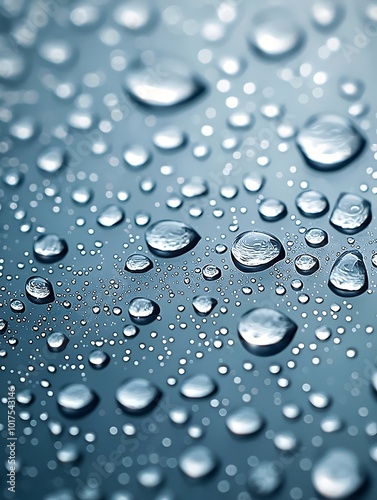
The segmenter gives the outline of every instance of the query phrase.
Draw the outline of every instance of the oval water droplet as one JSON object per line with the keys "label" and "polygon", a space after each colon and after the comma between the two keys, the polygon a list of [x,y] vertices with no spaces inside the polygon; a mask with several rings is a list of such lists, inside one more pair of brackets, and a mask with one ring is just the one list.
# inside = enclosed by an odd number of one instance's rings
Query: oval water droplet
{"label": "oval water droplet", "polygon": [[329,204],[327,198],[321,193],[317,191],[313,190],[307,190],[298,195],[295,201],[297,207],[299,211],[303,216],[317,218],[315,217],[320,217],[326,213],[329,209]]}
{"label": "oval water droplet", "polygon": [[46,340],[48,349],[53,352],[59,352],[64,351],[69,341],[69,339],[64,333],[60,332],[54,332],[49,334]]}
{"label": "oval water droplet", "polygon": [[330,224],[338,230],[346,234],[355,234],[361,231],[367,227],[371,221],[372,217],[371,206],[370,202],[358,195],[350,193],[341,193],[337,201],[330,218]]}
{"label": "oval water droplet", "polygon": [[101,350],[98,349],[91,352],[88,357],[89,364],[94,368],[97,369],[102,369],[106,367],[109,364],[110,360],[110,356],[105,352]]}
{"label": "oval water droplet", "polygon": [[210,449],[202,445],[196,445],[188,448],[183,452],[179,458],[179,466],[183,473],[189,477],[195,479],[199,479],[209,475],[217,467],[217,459]]}
{"label": "oval water droplet", "polygon": [[46,304],[54,301],[54,293],[52,285],[48,280],[42,277],[37,276],[33,276],[28,278],[25,285],[26,295],[30,302],[37,304]]}
{"label": "oval water droplet", "polygon": [[152,253],[158,256],[167,258],[179,256],[187,252],[195,247],[201,238],[194,229],[182,222],[170,220],[163,220],[153,224],[146,230],[145,237],[148,247]]}
{"label": "oval water droplet", "polygon": [[138,414],[150,411],[157,403],[161,397],[162,394],[158,387],[146,379],[142,378],[131,378],[120,385],[116,392],[116,400],[126,412]]}
{"label": "oval water droplet", "polygon": [[146,298],[135,298],[131,300],[128,308],[128,312],[131,320],[137,324],[148,324],[152,322],[156,319],[160,312],[160,308],[158,304],[150,299]]}
{"label": "oval water droplet", "polygon": [[182,384],[180,391],[182,395],[188,398],[193,399],[198,399],[207,397],[213,394],[217,389],[216,383],[212,378],[205,374],[196,374],[186,379]]}
{"label": "oval water droplet", "polygon": [[124,80],[124,88],[127,94],[135,101],[142,106],[156,110],[174,108],[185,103],[191,102],[205,91],[205,86],[201,78],[193,72],[185,65],[179,61],[166,58],[162,58],[149,65],[146,64],[140,59],[133,62],[127,69],[127,73]]}
{"label": "oval water droplet", "polygon": [[264,419],[254,408],[246,406],[236,410],[229,414],[226,420],[226,424],[228,428],[233,434],[241,436],[245,436],[254,434],[261,430],[264,424]]}
{"label": "oval water droplet", "polygon": [[297,329],[297,325],[289,318],[284,314],[275,310],[266,308],[255,308],[243,315],[240,320],[238,326],[238,332],[245,347],[253,353],[260,356],[269,356],[277,353],[283,350],[291,341]]}
{"label": "oval water droplet", "polygon": [[268,268],[285,257],[285,251],[281,242],[274,236],[268,233],[260,231],[245,231],[237,236],[232,244],[231,251],[231,255],[234,263],[241,271],[250,272],[261,271]]}
{"label": "oval water droplet", "polygon": [[66,241],[55,234],[46,234],[39,237],[34,243],[33,249],[36,259],[42,262],[54,263],[62,259],[66,255],[68,251],[68,247]]}
{"label": "oval water droplet", "polygon": [[153,263],[146,255],[140,254],[131,254],[127,259],[125,265],[125,270],[132,273],[142,273],[150,271],[153,267]]}
{"label": "oval water droplet", "polygon": [[290,11],[282,7],[271,7],[260,12],[254,17],[250,40],[252,47],[257,53],[265,58],[277,60],[290,56],[299,50],[305,41],[305,34],[301,27],[295,19],[294,14]]}
{"label": "oval water droplet", "polygon": [[122,222],[125,216],[123,209],[116,205],[109,205],[103,209],[101,213],[97,216],[97,223],[103,227],[109,228],[114,226]]}
{"label": "oval water droplet", "polygon": [[198,315],[205,316],[209,315],[218,303],[216,299],[203,295],[201,296],[197,296],[193,298],[192,304],[195,311]]}
{"label": "oval water droplet", "polygon": [[350,120],[337,115],[324,114],[320,115],[315,115],[311,117],[297,135],[297,144],[307,163],[315,169],[323,171],[329,171],[341,168],[353,161],[362,151],[366,143],[363,137]]}
{"label": "oval water droplet", "polygon": [[312,479],[313,485],[317,492],[327,499],[345,499],[357,492],[365,482],[365,472],[361,465],[357,456],[352,451],[341,448],[335,448],[326,452],[324,456],[314,465],[312,472]]}
{"label": "oval water droplet", "polygon": [[335,262],[331,270],[328,283],[331,290],[338,295],[349,297],[357,296],[365,292],[368,287],[368,277],[362,254],[356,250],[350,250],[343,253]]}
{"label": "oval water droplet", "polygon": [[67,416],[75,418],[86,415],[94,409],[98,402],[98,397],[95,392],[85,385],[77,383],[68,385],[59,391],[57,398],[57,402],[60,410]]}
{"label": "oval water droplet", "polygon": [[153,141],[154,145],[162,151],[167,152],[174,151],[184,146],[187,140],[185,133],[179,128],[175,126],[168,126],[158,130],[153,136]]}

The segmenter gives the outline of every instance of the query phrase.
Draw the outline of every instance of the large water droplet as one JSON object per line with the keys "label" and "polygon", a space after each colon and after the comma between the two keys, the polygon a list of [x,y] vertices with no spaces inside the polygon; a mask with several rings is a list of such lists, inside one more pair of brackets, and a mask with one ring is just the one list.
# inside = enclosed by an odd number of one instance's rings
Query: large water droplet
{"label": "large water droplet", "polygon": [[151,260],[145,255],[141,254],[131,254],[127,259],[125,265],[125,270],[132,273],[143,273],[148,271],[153,268],[153,264]]}
{"label": "large water droplet", "polygon": [[323,171],[328,171],[338,169],[346,165],[356,158],[361,152],[365,145],[365,140],[350,120],[337,115],[323,114],[312,116],[301,130],[297,136],[297,144],[305,159],[309,165],[316,169]]}
{"label": "large water droplet", "polygon": [[264,420],[258,412],[254,408],[245,406],[229,414],[226,420],[226,424],[229,430],[233,433],[240,436],[251,435],[257,433],[262,427],[264,423]]}
{"label": "large water droplet", "polygon": [[194,248],[199,241],[200,237],[193,228],[179,221],[165,220],[153,224],[146,230],[145,237],[148,246],[151,251],[158,256],[165,257],[175,257],[183,254]]}
{"label": "large water droplet", "polygon": [[217,387],[215,382],[212,378],[205,374],[196,374],[186,379],[182,384],[180,391],[182,395],[188,398],[194,399],[199,398],[197,399],[208,397],[216,391]]}
{"label": "large water droplet", "polygon": [[37,161],[37,165],[39,169],[47,173],[55,173],[59,171],[66,164],[67,160],[67,156],[65,152],[62,148],[58,147],[48,147],[38,156]]}
{"label": "large water droplet", "polygon": [[110,356],[105,352],[101,350],[98,349],[91,352],[88,357],[89,364],[95,369],[102,369],[106,367],[109,364],[110,360]]}
{"label": "large water droplet", "polygon": [[331,290],[338,295],[351,297],[359,295],[365,292],[368,287],[368,277],[366,268],[361,253],[356,250],[351,250],[345,252],[336,260],[330,273],[328,284]]}
{"label": "large water droplet", "polygon": [[358,491],[365,481],[365,472],[362,468],[358,458],[354,453],[349,450],[341,448],[335,448],[328,451],[314,466],[312,472],[312,479],[313,485],[317,492],[327,499],[343,499],[347,498]]}
{"label": "large water droplet", "polygon": [[217,464],[216,458],[212,451],[206,447],[201,445],[195,445],[186,449],[179,458],[179,466],[183,473],[189,477],[195,479],[203,478],[213,472]]}
{"label": "large water droplet", "polygon": [[368,226],[372,217],[370,202],[358,195],[350,193],[342,193],[339,197],[330,218],[330,222],[335,228],[344,233],[349,234],[356,234]]}
{"label": "large water droplet", "polygon": [[41,236],[34,242],[34,247],[33,247],[35,258],[41,262],[47,262],[52,263],[62,259],[66,255],[68,251],[68,247],[66,241],[58,236],[54,234],[46,234]]}
{"label": "large water droplet", "polygon": [[271,7],[260,12],[254,17],[253,22],[252,33],[250,39],[252,46],[257,53],[267,58],[277,60],[293,54],[301,47],[305,39],[304,31],[296,21],[292,12],[284,8],[278,7]]}
{"label": "large water droplet", "polygon": [[243,315],[240,320],[238,326],[238,331],[245,347],[253,353],[260,356],[267,356],[275,354],[284,349],[291,341],[297,329],[297,325],[283,313],[267,308],[255,308]]}
{"label": "large water droplet", "polygon": [[69,341],[69,339],[64,333],[60,332],[54,332],[49,334],[46,340],[48,349],[53,352],[60,352],[64,350],[67,345]]}
{"label": "large water droplet", "polygon": [[135,298],[131,300],[129,305],[128,312],[131,320],[137,324],[148,324],[154,321],[157,317],[160,312],[160,308],[158,304],[150,299],[146,298]]}
{"label": "large water droplet", "polygon": [[328,237],[327,232],[320,228],[311,228],[306,231],[305,236],[305,240],[308,246],[315,248],[323,247],[323,246],[327,245],[328,241]]}
{"label": "large water droplet", "polygon": [[232,244],[231,251],[231,255],[234,263],[241,271],[250,272],[261,271],[268,268],[285,257],[285,252],[282,244],[276,237],[268,233],[260,231],[245,231],[237,236]]}
{"label": "large water droplet", "polygon": [[73,417],[77,417],[85,415],[94,409],[94,408],[98,402],[98,395],[84,384],[69,384],[59,392],[57,396],[57,402],[60,409],[66,416]]}
{"label": "large water droplet", "polygon": [[162,394],[158,387],[149,381],[143,378],[132,378],[120,385],[116,392],[116,399],[124,410],[130,413],[143,413],[149,411],[156,405]]}
{"label": "large water droplet", "polygon": [[27,279],[25,286],[26,293],[27,297],[32,303],[37,304],[46,304],[52,302],[54,299],[54,293],[52,285],[48,280],[42,277],[36,276],[32,276]]}
{"label": "large water droplet", "polygon": [[206,296],[201,295],[203,296],[197,296],[193,298],[192,304],[194,309],[197,314],[202,316],[206,316],[211,313],[211,312],[217,304],[217,300],[213,298]]}
{"label": "large water droplet", "polygon": [[204,92],[205,86],[201,78],[190,70],[189,68],[179,61],[163,58],[150,65],[144,64],[140,59],[132,63],[127,70],[127,73],[124,80],[124,88],[128,95],[135,101],[142,106],[156,110],[161,109],[169,109],[191,101]]}
{"label": "large water droplet", "polygon": [[266,198],[259,204],[258,209],[259,214],[263,220],[268,221],[277,221],[283,219],[287,214],[287,209],[285,204],[280,200],[273,198]]}

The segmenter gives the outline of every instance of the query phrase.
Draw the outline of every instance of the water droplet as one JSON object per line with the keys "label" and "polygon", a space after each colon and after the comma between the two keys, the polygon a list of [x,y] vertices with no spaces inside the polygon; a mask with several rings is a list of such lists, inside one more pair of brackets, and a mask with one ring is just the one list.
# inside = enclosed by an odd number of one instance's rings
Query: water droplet
{"label": "water droplet", "polygon": [[355,234],[366,228],[370,223],[372,216],[370,202],[366,200],[358,195],[350,193],[342,193],[339,197],[330,218],[330,223],[338,230],[346,234]]}
{"label": "water droplet", "polygon": [[282,485],[283,479],[283,466],[278,462],[271,462],[263,461],[251,469],[248,479],[248,484],[250,489],[253,494],[261,496],[268,496],[274,493]]}
{"label": "water droplet", "polygon": [[131,378],[120,385],[116,392],[116,400],[125,411],[131,413],[142,413],[147,412],[153,408],[161,398],[162,394],[158,387],[149,381],[143,378]]}
{"label": "water droplet", "polygon": [[208,281],[218,280],[221,276],[221,271],[217,266],[210,264],[207,265],[202,268],[202,274],[204,279]]}
{"label": "water droplet", "polygon": [[312,5],[312,19],[314,24],[318,29],[322,31],[326,30],[330,30],[334,28],[339,24],[343,17],[343,7],[337,3],[330,0],[320,0]]}
{"label": "water droplet", "polygon": [[18,50],[18,52],[11,50],[1,50],[0,55],[0,82],[10,85],[22,81],[26,75],[27,71],[27,67],[26,60]]}
{"label": "water droplet", "polygon": [[198,399],[207,397],[213,394],[217,389],[215,381],[206,374],[196,374],[186,379],[182,384],[180,391],[182,395],[188,398],[193,399]]}
{"label": "water droplet", "polygon": [[72,191],[71,196],[73,201],[78,204],[83,205],[88,204],[91,199],[93,195],[93,193],[91,189],[85,186],[79,186]]}
{"label": "water droplet", "polygon": [[156,147],[163,151],[167,152],[174,151],[184,146],[187,140],[186,135],[182,131],[182,130],[175,126],[168,126],[161,129],[153,135],[153,142]]}
{"label": "water droplet", "polygon": [[51,64],[58,66],[65,66],[71,64],[77,53],[71,43],[65,40],[61,39],[62,40],[45,40],[40,46],[39,50],[39,54],[43,60]]}
{"label": "water droplet", "polygon": [[26,293],[27,297],[32,303],[37,304],[46,304],[51,302],[55,299],[52,284],[48,280],[42,277],[36,276],[32,276],[27,279],[25,286]]}
{"label": "water droplet", "polygon": [[335,448],[328,451],[314,466],[312,472],[312,479],[313,485],[317,492],[327,499],[343,499],[347,498],[358,491],[364,483],[365,479],[365,472],[362,468],[358,458],[354,453],[349,450],[341,448]]}
{"label": "water droplet", "polygon": [[130,301],[128,311],[129,315],[132,321],[138,324],[148,324],[152,322],[156,319],[160,312],[160,308],[158,304],[150,299],[144,298],[135,298]]}
{"label": "water droplet", "polygon": [[286,431],[282,432],[276,433],[273,439],[274,444],[280,451],[287,452],[292,452],[298,445],[298,441],[295,435],[290,431]]}
{"label": "water droplet", "polygon": [[338,295],[343,296],[351,297],[359,295],[365,292],[368,287],[368,277],[366,268],[361,253],[355,250],[351,250],[345,252],[336,260],[330,273],[328,284],[331,290]]}
{"label": "water droplet", "polygon": [[42,262],[54,263],[62,259],[66,255],[68,251],[68,247],[66,241],[58,236],[54,234],[46,234],[39,237],[34,243],[33,249],[36,259]]}
{"label": "water droplet", "polygon": [[299,211],[303,216],[310,217],[320,217],[326,213],[329,208],[329,204],[327,198],[321,193],[317,191],[313,190],[307,190],[298,195],[295,201],[297,207]]}
{"label": "water droplet", "polygon": [[37,164],[38,168],[44,172],[49,173],[55,173],[59,171],[66,164],[67,160],[67,156],[65,152],[62,148],[58,147],[48,147],[38,156],[37,160]]}
{"label": "water droplet", "polygon": [[328,244],[328,234],[323,229],[319,228],[311,228],[306,231],[305,236],[305,240],[308,246],[312,247],[313,248],[317,248],[322,247]]}
{"label": "water droplet", "polygon": [[153,268],[153,264],[151,260],[145,255],[141,254],[131,254],[127,259],[125,265],[125,270],[132,273],[143,273],[149,271]]}
{"label": "water droplet", "polygon": [[205,316],[209,315],[216,306],[218,302],[214,298],[202,295],[203,296],[197,296],[193,298],[192,304],[195,311],[198,315]]}
{"label": "water droplet", "polygon": [[256,172],[254,172],[247,174],[243,179],[243,185],[246,190],[251,193],[255,193],[261,190],[265,182],[265,178],[260,173]]}
{"label": "water droplet", "polygon": [[116,205],[109,205],[104,208],[100,214],[98,215],[97,220],[98,224],[104,227],[109,228],[114,226],[122,222],[125,216],[123,209]]}
{"label": "water droplet", "polygon": [[243,315],[240,320],[238,326],[238,332],[242,340],[245,347],[253,353],[260,356],[267,356],[275,354],[283,350],[291,341],[297,329],[297,325],[283,313],[267,308],[255,308]]}
{"label": "water droplet", "polygon": [[254,408],[250,407],[243,407],[236,410],[229,414],[226,420],[226,424],[229,430],[233,433],[237,435],[242,436],[251,435],[256,433],[262,428],[264,424],[264,420],[258,412]]}
{"label": "water droplet", "polygon": [[59,352],[64,351],[69,341],[69,339],[64,333],[58,332],[54,332],[49,334],[46,340],[48,349],[53,352]]}
{"label": "water droplet", "polygon": [[12,137],[21,141],[26,141],[30,140],[36,136],[39,132],[40,128],[36,121],[31,117],[27,116],[23,116],[17,120],[12,123],[9,128],[9,131]]}
{"label": "water droplet", "polygon": [[328,326],[324,325],[319,327],[315,330],[315,336],[316,336],[318,340],[325,341],[329,339],[332,333],[330,328]]}
{"label": "water droplet", "polygon": [[205,91],[205,86],[201,78],[190,70],[189,68],[179,61],[165,58],[162,58],[150,65],[144,64],[141,60],[137,60],[129,66],[124,82],[124,89],[134,101],[141,105],[155,110],[172,108],[192,101]]}
{"label": "water droplet", "polygon": [[321,115],[315,115],[310,118],[297,136],[297,144],[305,159],[309,165],[318,170],[327,171],[338,169],[346,165],[355,159],[361,152],[365,145],[365,140],[350,120],[337,115],[332,115],[325,114]]}
{"label": "water droplet", "polygon": [[297,272],[303,275],[309,275],[314,273],[314,272],[318,271],[319,267],[319,261],[316,257],[309,254],[301,254],[296,257],[294,262]]}
{"label": "water droplet", "polygon": [[198,177],[194,177],[189,181],[184,184],[181,188],[181,194],[187,198],[193,198],[205,195],[208,193],[208,186],[206,182],[202,178]]}
{"label": "water droplet", "polygon": [[284,8],[278,7],[271,7],[260,12],[254,17],[253,22],[252,33],[250,39],[252,46],[257,53],[267,58],[277,60],[292,55],[301,48],[305,39],[304,31],[296,21],[292,12]]}
{"label": "water droplet", "polygon": [[287,214],[287,209],[285,204],[281,201],[277,199],[273,198],[266,198],[259,204],[258,209],[259,214],[263,220],[268,221],[277,221],[283,219]]}
{"label": "water droplet", "polygon": [[158,256],[167,258],[179,256],[187,252],[195,247],[199,241],[200,237],[193,228],[179,221],[165,220],[153,224],[146,230],[145,237],[148,247],[152,253]]}
{"label": "water droplet", "polygon": [[319,409],[323,409],[327,408],[330,404],[331,400],[329,396],[326,394],[322,392],[312,392],[308,397],[309,401],[315,408]]}
{"label": "water droplet", "polygon": [[179,458],[179,466],[183,473],[189,477],[195,479],[203,478],[213,472],[217,465],[217,461],[212,451],[206,447],[201,445],[196,445],[188,448],[183,452]]}
{"label": "water droplet", "polygon": [[57,398],[58,405],[61,411],[67,416],[76,418],[87,414],[94,409],[98,402],[98,396],[88,387],[86,385],[77,383],[68,385],[59,391]]}
{"label": "water droplet", "polygon": [[143,146],[135,144],[134,145],[130,145],[125,148],[123,154],[123,158],[126,164],[130,167],[134,169],[138,169],[147,165],[151,161],[152,157],[151,153]]}
{"label": "water droplet", "polygon": [[139,332],[140,331],[138,327],[134,325],[130,324],[129,325],[125,325],[123,328],[123,334],[126,338],[135,337]]}
{"label": "water droplet", "polygon": [[322,431],[327,433],[331,433],[339,431],[342,427],[342,421],[339,416],[334,415],[330,415],[323,418],[320,424]]}
{"label": "water droplet", "polygon": [[106,367],[109,363],[110,362],[110,358],[108,354],[103,351],[98,349],[91,352],[88,357],[89,364],[94,368],[97,369],[102,369]]}
{"label": "water droplet", "polygon": [[339,83],[339,92],[342,97],[349,100],[356,100],[360,99],[364,91],[365,86],[363,82],[359,79],[347,78],[342,78]]}
{"label": "water droplet", "polygon": [[[141,486],[148,488],[157,488],[163,482],[164,478],[162,471],[159,467],[151,465],[153,466],[148,466],[143,469],[137,473],[137,479]],[[162,497],[166,499],[166,496]]]}
{"label": "water droplet", "polygon": [[268,268],[285,257],[285,251],[280,241],[274,236],[268,233],[260,231],[245,231],[237,236],[232,244],[231,253],[233,261],[240,270],[246,272],[250,272],[261,271]]}
{"label": "water droplet", "polygon": [[153,3],[143,0],[125,0],[114,10],[114,19],[120,26],[125,28],[131,32],[140,33],[150,29],[154,24],[157,18]]}

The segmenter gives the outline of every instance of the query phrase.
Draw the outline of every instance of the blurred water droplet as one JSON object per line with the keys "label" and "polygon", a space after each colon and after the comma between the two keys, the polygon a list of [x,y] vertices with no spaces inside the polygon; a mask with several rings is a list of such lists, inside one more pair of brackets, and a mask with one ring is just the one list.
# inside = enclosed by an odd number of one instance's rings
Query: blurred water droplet
{"label": "blurred water droplet", "polygon": [[88,387],[86,385],[77,383],[78,384],[71,384],[66,386],[57,393],[57,402],[60,410],[67,416],[75,418],[85,415],[92,411],[98,403],[98,396]]}
{"label": "blurred water droplet", "polygon": [[131,378],[120,385],[116,391],[116,400],[125,411],[131,413],[143,413],[151,410],[157,403],[162,395],[161,391],[151,382],[143,378]]}
{"label": "blurred water droplet", "polygon": [[183,452],[179,458],[179,466],[183,473],[189,477],[195,479],[199,479],[209,475],[216,467],[217,461],[212,451],[207,447],[200,445],[196,445],[188,448]]}
{"label": "blurred water droplet", "polygon": [[272,462],[262,461],[251,469],[248,479],[248,485],[252,493],[263,497],[271,495],[279,489],[283,481],[283,466],[278,462]]}
{"label": "blurred water droplet", "polygon": [[62,148],[58,147],[48,147],[38,156],[37,160],[37,164],[38,168],[44,172],[49,173],[57,173],[66,164],[67,160],[67,156],[65,152]]}
{"label": "blurred water droplet", "polygon": [[305,236],[305,240],[308,246],[312,247],[313,248],[317,248],[322,247],[328,244],[328,237],[327,232],[320,228],[311,228],[306,231]]}
{"label": "blurred water droplet", "polygon": [[232,433],[240,436],[244,436],[251,435],[256,433],[262,428],[264,424],[264,420],[258,412],[254,408],[250,407],[243,407],[236,410],[229,414],[226,420],[226,424],[228,428]]}

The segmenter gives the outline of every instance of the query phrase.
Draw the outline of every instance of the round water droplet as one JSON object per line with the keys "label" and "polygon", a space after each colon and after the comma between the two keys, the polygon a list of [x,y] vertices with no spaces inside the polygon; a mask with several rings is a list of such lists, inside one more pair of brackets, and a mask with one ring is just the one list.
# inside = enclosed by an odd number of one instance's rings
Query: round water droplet
{"label": "round water droplet", "polygon": [[283,313],[267,308],[255,308],[243,315],[240,320],[238,326],[238,332],[245,347],[253,353],[260,356],[269,356],[277,353],[283,350],[291,341],[297,329],[297,325]]}
{"label": "round water droplet", "polygon": [[73,62],[76,55],[76,51],[70,42],[62,39],[60,40],[45,40],[40,46],[39,50],[39,54],[43,60],[51,64],[59,66],[64,66],[68,65]]}
{"label": "round water droplet", "polygon": [[10,303],[10,307],[13,313],[21,313],[25,311],[25,305],[21,300],[17,299],[11,299]]}
{"label": "round water droplet", "polygon": [[299,211],[303,216],[317,218],[315,217],[320,217],[326,213],[329,208],[329,204],[327,198],[321,193],[317,191],[313,190],[307,190],[298,195],[295,201],[297,207]]}
{"label": "round water droplet", "polygon": [[53,352],[59,352],[64,351],[69,341],[69,339],[64,333],[58,332],[54,332],[49,334],[46,340],[48,349]]}
{"label": "round water droplet", "polygon": [[297,272],[303,275],[309,275],[314,273],[314,272],[318,271],[319,267],[319,261],[316,257],[309,254],[301,254],[296,257],[294,262]]}
{"label": "round water droplet", "polygon": [[192,304],[195,311],[198,315],[205,316],[209,315],[218,303],[216,299],[210,297],[205,295],[201,295],[203,296],[197,296],[193,298]]}
{"label": "round water droplet", "polygon": [[241,436],[245,436],[254,434],[261,430],[264,424],[264,420],[258,412],[254,408],[250,407],[243,407],[237,410],[236,410],[229,414],[226,420],[226,424],[229,430],[234,434]]}
{"label": "round water droplet", "polygon": [[122,222],[125,216],[123,209],[116,205],[109,205],[103,209],[101,213],[97,216],[97,223],[103,227],[109,228],[114,226]]}
{"label": "round water droplet", "polygon": [[153,268],[153,264],[151,260],[145,255],[141,254],[131,254],[127,259],[125,265],[125,270],[132,273],[143,273],[149,271]]}
{"label": "round water droplet", "polygon": [[342,97],[349,100],[356,100],[361,98],[363,94],[365,86],[363,82],[359,79],[347,78],[341,78],[339,84],[339,92]]}
{"label": "round water droplet", "polygon": [[321,0],[316,2],[312,6],[312,18],[313,22],[317,29],[322,31],[334,29],[341,21],[343,17],[343,7],[336,2],[334,2],[331,0]]}
{"label": "round water droplet", "polygon": [[248,478],[248,484],[250,489],[253,494],[263,497],[271,495],[279,489],[283,481],[283,465],[276,461],[272,462],[262,461],[259,464],[252,468]]}
{"label": "round water droplet", "polygon": [[123,335],[127,338],[131,337],[135,337],[139,332],[140,331],[138,327],[134,325],[130,324],[129,325],[125,325],[123,328]]}
{"label": "round water droplet", "polygon": [[138,324],[148,324],[152,322],[156,319],[160,312],[160,308],[158,304],[150,299],[144,298],[135,298],[131,300],[128,308],[128,312],[130,317],[132,321]]}
{"label": "round water droplet", "polygon": [[335,262],[331,270],[328,283],[331,290],[338,295],[349,297],[357,296],[365,292],[368,287],[368,277],[362,254],[356,250],[351,250],[343,253]]}
{"label": "round water droplet", "polygon": [[123,154],[123,158],[126,164],[130,167],[134,169],[138,169],[147,165],[151,161],[152,157],[151,153],[143,146],[134,144],[135,145],[130,145],[125,148]]}
{"label": "round water droplet", "polygon": [[350,120],[337,115],[324,114],[322,115],[316,115],[311,117],[297,135],[297,144],[305,159],[309,165],[318,170],[327,171],[338,169],[346,165],[355,159],[361,152],[365,145],[365,140]]}
{"label": "round water droplet", "polygon": [[243,185],[246,190],[251,193],[255,193],[261,190],[265,182],[265,178],[260,173],[256,172],[254,172],[247,174],[243,179]]}
{"label": "round water droplet", "polygon": [[182,395],[188,398],[193,399],[198,399],[207,397],[213,394],[217,389],[215,381],[206,374],[196,374],[186,379],[182,384],[180,391]]}
{"label": "round water droplet", "polygon": [[287,214],[287,209],[285,204],[281,201],[277,199],[273,198],[266,198],[259,204],[258,209],[259,214],[263,220],[268,221],[277,221],[283,219]]}
{"label": "round water droplet", "polygon": [[151,65],[144,64],[141,60],[137,60],[128,66],[126,76],[124,80],[124,88],[127,94],[135,101],[142,106],[156,110],[161,109],[169,109],[192,101],[205,91],[205,86],[201,78],[190,70],[189,68],[179,61],[165,58],[161,58]]}
{"label": "round water droplet", "polygon": [[93,195],[93,191],[89,188],[85,186],[79,186],[72,191],[71,196],[72,200],[76,203],[82,205],[89,203]]}
{"label": "round water droplet", "polygon": [[131,378],[120,385],[116,392],[116,400],[125,411],[131,413],[142,413],[150,411],[158,402],[162,395],[162,394],[158,387],[149,381],[143,378]]}
{"label": "round water droplet", "polygon": [[32,303],[37,304],[46,304],[54,301],[54,293],[52,285],[48,280],[42,277],[36,276],[32,276],[27,279],[25,286],[26,293],[27,297]]}
{"label": "round water droplet", "polygon": [[54,263],[62,259],[66,255],[68,251],[68,247],[66,241],[58,236],[54,234],[46,234],[39,237],[34,243],[33,249],[36,259],[42,262]]}
{"label": "round water droplet", "polygon": [[251,44],[256,53],[266,58],[277,60],[291,55],[298,51],[304,43],[305,37],[304,31],[296,21],[292,12],[282,7],[272,7],[263,10],[256,15],[253,20],[252,32],[250,38]]}
{"label": "round water droplet", "polygon": [[57,396],[57,402],[60,410],[67,416],[76,418],[87,414],[94,409],[98,402],[98,396],[89,388],[85,384],[70,384],[60,390]]}
{"label": "round water droplet", "polygon": [[165,152],[174,151],[184,146],[187,140],[186,136],[182,130],[175,126],[170,126],[162,128],[153,135],[153,142],[156,147]]}
{"label": "round water droplet", "polygon": [[260,231],[245,231],[237,236],[232,244],[231,253],[233,261],[240,270],[246,272],[250,272],[261,271],[268,268],[285,257],[285,252],[282,244],[276,237],[268,233]]}
{"label": "round water droplet", "polygon": [[328,234],[323,229],[319,228],[311,228],[306,231],[305,236],[305,240],[308,246],[312,247],[313,248],[317,248],[322,247],[328,244]]}
{"label": "round water droplet", "polygon": [[200,445],[196,445],[188,448],[183,452],[179,458],[179,466],[183,473],[189,477],[195,479],[199,479],[209,475],[217,467],[217,461],[215,456],[211,450],[204,446]]}
{"label": "round water droplet", "polygon": [[278,450],[285,452],[292,452],[298,445],[298,441],[295,435],[290,431],[287,431],[283,432],[276,433],[273,439],[274,444]]}
{"label": "round water droplet", "polygon": [[179,221],[165,220],[153,224],[146,230],[145,237],[148,247],[152,253],[158,256],[167,258],[174,257],[184,254],[195,247],[199,241],[200,237],[193,228]]}
{"label": "round water droplet", "polygon": [[91,352],[88,357],[89,364],[94,368],[97,369],[102,369],[106,367],[109,364],[110,360],[110,356],[106,353],[103,351],[98,349]]}
{"label": "round water droplet", "polygon": [[345,499],[357,492],[365,482],[365,472],[362,467],[357,456],[349,450],[341,448],[335,448],[328,451],[314,466],[312,472],[312,479],[313,485],[317,492],[327,499]]}
{"label": "round water droplet", "polygon": [[221,276],[221,271],[217,266],[210,264],[207,265],[202,268],[202,274],[204,279],[208,281],[218,280]]}
{"label": "round water droplet", "polygon": [[329,339],[332,333],[330,328],[328,326],[324,325],[319,327],[315,330],[315,336],[316,336],[318,340],[325,341]]}
{"label": "round water droplet", "polygon": [[114,10],[114,19],[117,23],[117,24],[131,32],[140,33],[149,30],[154,24],[157,19],[157,13],[156,13],[152,2],[145,0],[125,0]]}
{"label": "round water droplet", "polygon": [[308,397],[309,401],[315,408],[320,409],[324,409],[328,407],[330,405],[331,401],[330,397],[326,394],[322,392],[312,392]]}
{"label": "round water droplet", "polygon": [[55,173],[59,171],[66,164],[67,160],[67,156],[65,152],[62,148],[58,147],[48,147],[38,156],[37,160],[37,164],[38,168],[44,172],[49,173]]}
{"label": "round water droplet", "polygon": [[355,234],[366,228],[370,223],[372,216],[370,202],[366,200],[358,195],[350,193],[342,193],[339,197],[330,218],[330,224],[338,230],[346,234]]}

